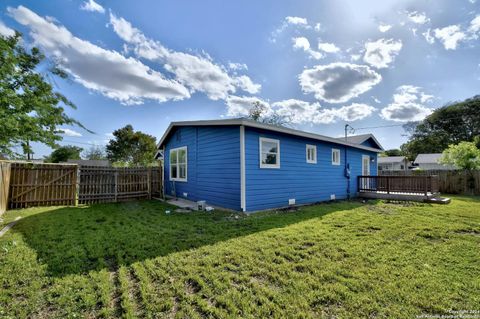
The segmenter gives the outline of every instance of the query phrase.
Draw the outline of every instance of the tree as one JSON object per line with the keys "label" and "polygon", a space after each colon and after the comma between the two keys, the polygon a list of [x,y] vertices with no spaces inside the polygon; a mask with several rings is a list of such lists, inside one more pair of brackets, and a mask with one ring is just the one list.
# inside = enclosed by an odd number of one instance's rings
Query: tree
{"label": "tree", "polygon": [[56,66],[52,67],[45,71],[43,75],[36,71],[43,65],[44,55],[35,47],[28,51],[22,47],[20,32],[14,36],[8,37],[0,36],[0,117],[2,121],[0,128],[0,153],[12,156],[19,156],[12,150],[12,146],[21,146],[28,159],[32,151],[29,142],[39,142],[55,148],[56,142],[62,139],[58,126],[66,124],[84,126],[64,113],[64,106],[75,109],[75,105],[63,95],[55,91],[50,83],[46,80],[45,76],[51,76],[55,75],[63,78],[67,77],[66,73]]}
{"label": "tree", "polygon": [[401,151],[411,159],[415,158],[418,153],[440,153],[451,144],[457,144],[463,141],[472,142],[475,137],[480,135],[480,95],[474,97],[461,102],[457,102],[446,105],[436,110],[422,121],[417,123],[409,123],[403,127],[409,136],[409,141],[401,146]]}
{"label": "tree", "polygon": [[442,154],[440,161],[441,163],[446,164],[453,165],[457,167],[462,169],[469,170],[480,169],[480,149],[476,146],[474,142],[461,142],[456,145],[450,145]]}
{"label": "tree", "polygon": [[84,154],[84,158],[88,160],[104,160],[106,159],[106,155],[103,147],[95,146],[93,146],[86,150]]}
{"label": "tree", "polygon": [[120,165],[135,166],[148,166],[155,162],[154,157],[157,150],[155,137],[144,133],[140,131],[135,131],[131,125],[126,125],[126,126],[113,132],[114,138],[110,140],[106,148],[107,158],[112,162],[123,163]]}
{"label": "tree", "polygon": [[262,103],[258,101],[254,101],[252,107],[249,111],[248,118],[258,122],[274,125],[281,126],[287,126],[290,121],[286,116],[283,116],[275,112],[271,112],[270,114],[267,114],[268,108]]}
{"label": "tree", "polygon": [[403,155],[401,150],[399,149],[388,149],[390,150],[386,150],[379,155],[385,157],[390,156],[401,156]]}
{"label": "tree", "polygon": [[65,162],[66,162],[70,159],[74,159],[76,160],[81,159],[80,157],[80,153],[81,153],[83,149],[79,147],[70,145],[65,145],[67,146],[63,146],[59,147],[52,152],[46,159],[46,161],[54,163]]}

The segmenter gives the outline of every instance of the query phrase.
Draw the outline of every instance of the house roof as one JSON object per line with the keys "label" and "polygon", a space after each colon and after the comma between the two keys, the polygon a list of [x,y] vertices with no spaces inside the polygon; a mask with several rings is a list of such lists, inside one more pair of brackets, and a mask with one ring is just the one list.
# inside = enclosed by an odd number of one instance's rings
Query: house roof
{"label": "house roof", "polygon": [[387,163],[400,163],[406,160],[405,156],[387,156],[385,157],[378,157],[378,164]]}
{"label": "house roof", "polygon": [[[368,140],[368,139],[372,139],[379,149],[383,150],[383,148],[379,142],[375,137],[374,135],[369,133],[370,134],[364,134],[351,136],[347,136],[347,142],[355,144],[361,144]],[[345,141],[345,137],[339,137],[338,140],[342,140]]]}
{"label": "house roof", "polygon": [[172,122],[165,132],[157,145],[158,148],[161,148],[174,127],[189,126],[238,126],[242,125],[248,127],[263,129],[275,132],[283,133],[291,135],[298,136],[331,143],[342,145],[365,150],[379,153],[383,150],[345,141],[343,140],[326,136],[317,134],[274,125],[262,123],[244,118],[238,118],[236,119],[210,120]]}
{"label": "house roof", "polygon": [[442,155],[442,153],[432,153],[430,154],[418,154],[414,162],[417,164],[421,164],[432,163],[438,164],[439,162],[439,160]]}

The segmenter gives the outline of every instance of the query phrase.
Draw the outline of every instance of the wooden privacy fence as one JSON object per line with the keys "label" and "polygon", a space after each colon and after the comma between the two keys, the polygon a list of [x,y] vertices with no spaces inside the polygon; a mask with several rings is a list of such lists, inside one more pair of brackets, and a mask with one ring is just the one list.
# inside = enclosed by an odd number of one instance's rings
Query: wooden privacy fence
{"label": "wooden privacy fence", "polygon": [[153,196],[162,196],[162,171],[160,167],[142,168],[122,168],[79,166],[75,164],[37,164],[21,162],[0,162],[0,214],[7,209],[23,208],[37,206],[74,205],[78,203],[84,204],[114,202],[141,199],[149,199]]}
{"label": "wooden privacy fence", "polygon": [[10,163],[4,162],[0,162],[0,216],[5,212],[8,206],[8,199],[10,180]]}
{"label": "wooden privacy fence", "polygon": [[80,204],[102,203],[124,201],[136,199],[149,199],[153,196],[160,196],[162,192],[161,187],[162,183],[161,168],[120,168],[81,166],[79,169],[79,189],[78,196]]}
{"label": "wooden privacy fence", "polygon": [[438,176],[438,188],[441,193],[476,195],[480,195],[480,171],[476,170],[471,172],[460,170],[427,170],[423,171],[379,171],[379,176],[429,176],[434,175]]}
{"label": "wooden privacy fence", "polygon": [[74,205],[76,200],[77,169],[77,165],[50,164],[16,163],[14,161],[11,165],[11,169],[9,203],[9,208],[22,208],[34,206]]}

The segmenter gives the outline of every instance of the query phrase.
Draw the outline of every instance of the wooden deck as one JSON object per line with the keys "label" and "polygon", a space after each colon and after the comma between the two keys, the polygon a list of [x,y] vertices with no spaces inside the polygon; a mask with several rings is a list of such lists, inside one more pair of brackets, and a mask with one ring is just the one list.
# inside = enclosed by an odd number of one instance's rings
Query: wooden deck
{"label": "wooden deck", "polygon": [[407,201],[413,201],[437,203],[449,203],[450,199],[441,199],[438,189],[438,176],[359,176],[357,181],[358,183],[358,196],[362,198],[383,199]]}

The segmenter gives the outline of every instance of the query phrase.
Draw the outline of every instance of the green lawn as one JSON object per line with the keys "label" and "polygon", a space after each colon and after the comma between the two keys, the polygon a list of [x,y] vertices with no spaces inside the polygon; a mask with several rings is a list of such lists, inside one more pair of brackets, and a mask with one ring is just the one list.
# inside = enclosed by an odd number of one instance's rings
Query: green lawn
{"label": "green lawn", "polygon": [[449,310],[480,310],[480,197],[454,197],[451,205],[404,204],[345,202],[304,207],[297,211],[259,213],[248,216],[222,212],[165,214],[166,205],[157,201],[150,201],[71,208],[40,208],[6,212],[5,222],[23,216],[16,226],[0,239],[0,318],[84,317],[217,318],[289,318],[412,318],[424,314],[449,314]]}

